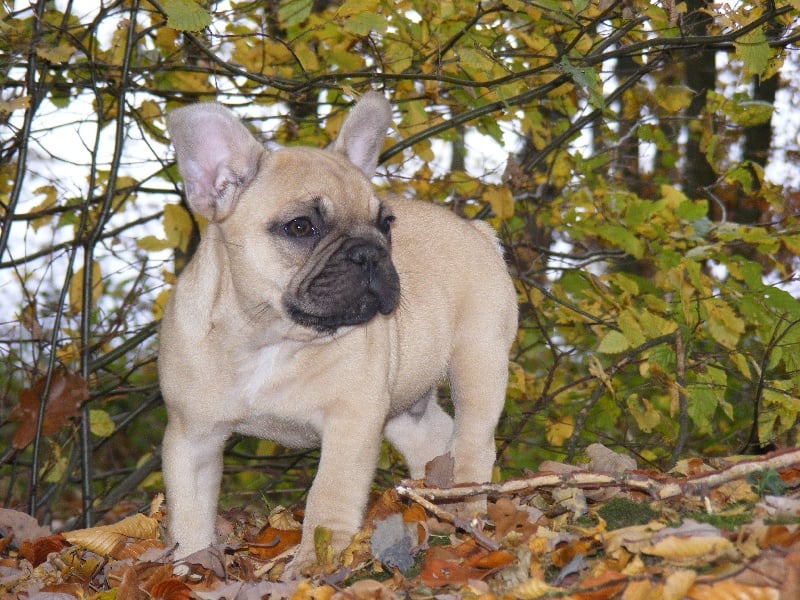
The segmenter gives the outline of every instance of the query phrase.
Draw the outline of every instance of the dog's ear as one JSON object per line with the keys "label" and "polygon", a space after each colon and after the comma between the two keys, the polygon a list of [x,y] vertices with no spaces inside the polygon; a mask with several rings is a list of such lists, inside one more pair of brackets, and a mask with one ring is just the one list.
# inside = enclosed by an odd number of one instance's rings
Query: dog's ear
{"label": "dog's ear", "polygon": [[391,119],[391,108],[386,98],[380,93],[372,91],[363,95],[347,117],[338,136],[332,145],[333,150],[344,155],[368,177],[372,177],[375,171],[383,142]]}
{"label": "dog's ear", "polygon": [[175,149],[179,171],[184,182],[187,199],[193,211],[212,221],[221,222],[231,213],[240,192],[255,176],[261,154],[265,150],[234,115],[227,108],[215,103],[202,103],[183,107],[171,111],[167,118],[167,127]]}

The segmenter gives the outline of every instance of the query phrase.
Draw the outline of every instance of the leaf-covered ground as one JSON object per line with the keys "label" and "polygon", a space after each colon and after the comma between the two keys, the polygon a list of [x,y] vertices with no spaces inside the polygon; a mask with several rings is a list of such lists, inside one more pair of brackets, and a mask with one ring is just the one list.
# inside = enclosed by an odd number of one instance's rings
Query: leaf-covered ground
{"label": "leaf-covered ground", "polygon": [[571,598],[583,600],[624,599],[800,599],[800,450],[783,451],[757,458],[682,461],[670,474],[637,470],[632,460],[595,444],[587,453],[592,461],[578,468],[558,463],[541,464],[540,471],[525,478],[459,490],[468,494],[489,493],[487,517],[467,522],[454,517],[445,501],[454,491],[427,486],[409,481],[374,498],[363,529],[335,565],[322,529],[315,536],[320,564],[302,580],[280,582],[280,575],[299,539],[300,512],[277,508],[268,515],[234,510],[220,515],[218,529],[226,542],[177,564],[163,541],[164,511],[158,497],[147,514],[138,514],[91,529],[53,534],[22,512],[0,508],[0,598],[116,598],[120,599],[253,598],[380,598]]}

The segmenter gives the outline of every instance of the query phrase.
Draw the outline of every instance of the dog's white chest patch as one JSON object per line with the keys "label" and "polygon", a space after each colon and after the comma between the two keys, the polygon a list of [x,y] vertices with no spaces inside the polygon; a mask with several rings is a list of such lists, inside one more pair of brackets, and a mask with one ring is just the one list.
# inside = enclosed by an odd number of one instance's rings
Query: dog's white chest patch
{"label": "dog's white chest patch", "polygon": [[237,369],[239,376],[241,394],[247,404],[252,406],[262,400],[264,395],[274,391],[278,359],[282,345],[270,345],[248,354],[246,358],[241,361]]}

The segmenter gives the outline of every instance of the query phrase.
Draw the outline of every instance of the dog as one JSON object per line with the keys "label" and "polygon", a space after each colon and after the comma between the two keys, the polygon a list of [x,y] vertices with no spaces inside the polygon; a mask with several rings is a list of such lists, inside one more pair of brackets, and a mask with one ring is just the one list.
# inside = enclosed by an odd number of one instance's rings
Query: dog
{"label": "dog", "polygon": [[[412,478],[423,478],[427,461],[449,452],[453,458],[455,483],[490,481],[495,456],[494,432],[504,406],[510,348],[517,332],[517,296],[493,228],[483,222],[463,219],[432,203],[404,198],[379,198],[371,183],[391,116],[390,104],[379,92],[366,92],[348,115],[336,140],[328,148],[288,147],[268,151],[229,110],[216,103],[201,103],[172,110],[166,120],[191,211],[209,220],[195,254],[177,280],[161,321],[158,369],[168,416],[162,452],[169,535],[179,559],[215,543],[214,527],[222,472],[224,443],[234,433],[266,438],[292,448],[322,447],[318,469],[307,499],[301,542],[287,572],[294,575],[315,562],[314,531],[319,526],[330,528],[332,549],[340,553],[360,528],[383,437],[403,455]],[[452,419],[436,402],[437,385],[449,379],[454,415]]]}

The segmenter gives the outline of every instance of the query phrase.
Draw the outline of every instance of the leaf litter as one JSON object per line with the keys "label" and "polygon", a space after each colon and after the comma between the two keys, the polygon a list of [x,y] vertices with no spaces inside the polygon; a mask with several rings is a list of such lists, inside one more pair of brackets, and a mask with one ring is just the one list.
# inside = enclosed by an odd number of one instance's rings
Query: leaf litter
{"label": "leaf litter", "polygon": [[[280,576],[299,542],[302,512],[279,507],[266,516],[240,512],[220,515],[218,530],[225,534],[223,543],[179,561],[173,561],[172,549],[165,546],[163,497],[155,498],[147,514],[134,514],[113,524],[55,534],[22,512],[0,508],[0,598],[182,599],[393,599],[398,598],[451,600],[457,598],[514,599],[560,598],[579,600],[741,599],[800,600],[800,450],[781,451],[760,457],[685,460],[669,473],[638,470],[631,458],[597,445],[586,451],[591,461],[579,467],[546,461],[537,473],[495,484],[435,488],[423,481],[408,481],[375,497],[362,529],[335,562],[324,530],[318,530],[315,540],[320,561],[302,580],[281,581]],[[488,495],[487,514],[467,522],[451,512],[453,500]]]}

